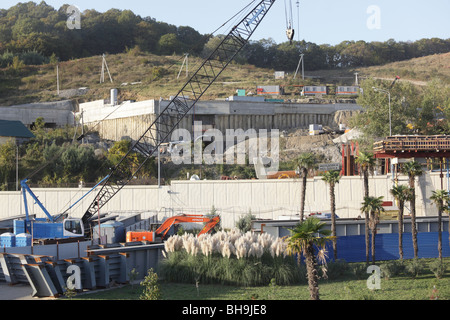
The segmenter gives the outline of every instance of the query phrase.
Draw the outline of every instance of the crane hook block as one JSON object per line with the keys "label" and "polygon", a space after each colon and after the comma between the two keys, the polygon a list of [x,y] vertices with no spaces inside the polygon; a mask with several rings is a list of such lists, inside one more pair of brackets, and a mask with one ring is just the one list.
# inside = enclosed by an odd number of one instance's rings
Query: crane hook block
{"label": "crane hook block", "polygon": [[286,32],[287,37],[291,44],[292,44],[292,43],[294,36],[295,32],[294,29],[290,28],[291,29],[287,29]]}

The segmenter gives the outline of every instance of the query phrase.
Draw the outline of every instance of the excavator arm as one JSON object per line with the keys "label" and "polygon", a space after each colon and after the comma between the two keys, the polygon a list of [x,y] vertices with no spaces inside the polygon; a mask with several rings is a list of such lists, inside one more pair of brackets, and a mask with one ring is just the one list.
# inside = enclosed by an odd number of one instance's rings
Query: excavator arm
{"label": "excavator arm", "polygon": [[209,233],[220,221],[220,217],[218,216],[213,217],[213,218],[201,215],[184,215],[180,216],[177,216],[166,219],[162,224],[156,231],[156,235],[164,239],[172,226],[176,224],[183,223],[195,223],[197,222],[202,223],[206,223],[205,227],[202,229],[198,235]]}
{"label": "excavator arm", "polygon": [[202,235],[203,234],[207,234],[211,232],[214,228],[220,221],[220,217],[218,216],[216,216],[211,219],[211,220],[207,222],[203,229],[199,232],[198,236]]}
{"label": "excavator arm", "polygon": [[[228,65],[248,42],[251,36],[276,0],[262,0],[229,32],[217,47],[203,63],[166,107],[161,111],[140,138],[135,141],[130,149],[115,167],[111,169],[109,176],[103,184],[97,195],[82,218],[84,225],[89,226],[94,215],[102,207],[136,176],[138,172],[159,148],[161,144],[170,141],[170,136],[178,125]],[[145,159],[130,173],[126,160],[132,151],[137,149],[145,155]]]}

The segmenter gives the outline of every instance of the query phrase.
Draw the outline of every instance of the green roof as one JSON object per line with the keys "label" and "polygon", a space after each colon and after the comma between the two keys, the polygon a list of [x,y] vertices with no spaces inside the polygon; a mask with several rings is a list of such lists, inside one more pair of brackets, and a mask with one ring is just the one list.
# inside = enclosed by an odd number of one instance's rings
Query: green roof
{"label": "green roof", "polygon": [[0,137],[6,137],[27,138],[33,138],[34,134],[20,121],[16,121],[0,120]]}

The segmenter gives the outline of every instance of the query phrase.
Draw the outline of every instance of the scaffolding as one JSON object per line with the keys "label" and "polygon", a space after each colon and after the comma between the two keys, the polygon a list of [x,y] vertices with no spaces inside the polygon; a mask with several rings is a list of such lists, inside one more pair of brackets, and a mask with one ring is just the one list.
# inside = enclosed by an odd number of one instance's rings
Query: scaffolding
{"label": "scaffolding", "polygon": [[381,160],[382,172],[387,173],[393,173],[393,179],[397,179],[398,169],[398,165],[408,159],[425,158],[425,163],[421,164],[425,166],[430,171],[440,170],[441,189],[443,189],[444,170],[447,171],[447,180],[450,179],[449,161],[450,159],[450,136],[444,135],[435,135],[431,136],[419,135],[407,135],[403,136],[392,136],[388,137],[383,140],[375,142],[373,147],[375,158]]}
{"label": "scaffolding", "polygon": [[412,136],[392,136],[380,141],[374,143],[374,152],[379,154],[382,153],[415,153],[419,152],[440,153],[434,157],[440,157],[445,156],[444,153],[450,152],[450,136],[443,135],[429,136],[423,136],[416,135]]}

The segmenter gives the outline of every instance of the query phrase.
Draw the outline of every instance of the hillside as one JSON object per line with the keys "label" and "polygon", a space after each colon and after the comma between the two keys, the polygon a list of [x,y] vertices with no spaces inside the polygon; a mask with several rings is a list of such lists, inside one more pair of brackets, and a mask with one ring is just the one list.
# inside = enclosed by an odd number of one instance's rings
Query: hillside
{"label": "hillside", "polygon": [[[42,101],[51,101],[72,98],[82,102],[99,99],[107,99],[111,88],[119,88],[119,100],[138,100],[167,98],[176,94],[185,82],[185,71],[181,72],[179,80],[177,77],[183,62],[183,56],[162,56],[146,53],[133,49],[125,53],[105,56],[114,83],[109,82],[109,76],[105,70],[105,83],[100,83],[102,56],[97,56],[67,61],[59,63],[60,91],[60,97],[56,91],[56,64],[51,64],[36,66],[22,66],[16,69],[10,68],[0,70],[3,75],[0,79],[0,105],[5,106],[9,105]],[[421,85],[436,77],[450,84],[450,53],[444,53],[373,67],[349,69],[345,70],[307,71],[305,84],[320,83],[327,83],[352,84],[354,80],[354,73],[358,71],[360,79],[371,77],[391,79],[396,75],[402,76],[402,81],[409,80]],[[219,79],[207,92],[203,99],[224,98],[234,94],[237,89],[244,89],[248,92],[255,92],[257,85],[288,84],[293,84],[292,75],[288,76],[288,80],[274,80],[274,70],[255,67],[251,65],[231,64],[224,72]],[[191,57],[189,61],[189,69],[191,73],[202,62],[201,58]],[[77,95],[77,88],[88,88],[87,93],[81,95]],[[299,79],[296,84],[301,83]]]}
{"label": "hillside", "polygon": [[[177,93],[186,80],[184,70],[178,80],[177,77],[183,62],[183,56],[161,56],[133,50],[126,53],[105,56],[113,80],[111,84],[107,71],[105,71],[105,83],[100,83],[102,56],[96,56],[59,63],[60,97],[57,96],[56,64],[50,64],[39,66],[24,66],[18,71],[7,69],[2,70],[4,76],[0,80],[0,106],[41,101],[52,101],[67,98],[75,98],[81,102],[105,98],[109,98],[110,88],[119,88],[119,100],[137,100],[166,98]],[[255,67],[250,65],[241,65],[231,64],[222,74],[219,81],[212,86],[204,97],[206,99],[225,97],[235,94],[236,89],[245,89],[254,92],[257,84],[272,83],[274,71]],[[200,58],[190,57],[189,62],[190,73],[203,62]],[[74,89],[88,87],[88,92],[82,96],[72,96]]]}
{"label": "hillside", "polygon": [[447,53],[438,54],[402,61],[389,63],[379,66],[364,67],[348,69],[344,70],[340,69],[336,70],[327,70],[306,72],[308,76],[322,79],[327,82],[334,82],[355,79],[354,73],[358,73],[359,79],[370,78],[375,78],[384,79],[390,81],[397,75],[401,77],[401,81],[410,81],[417,85],[424,85],[429,81],[437,77],[450,85],[450,52]]}

